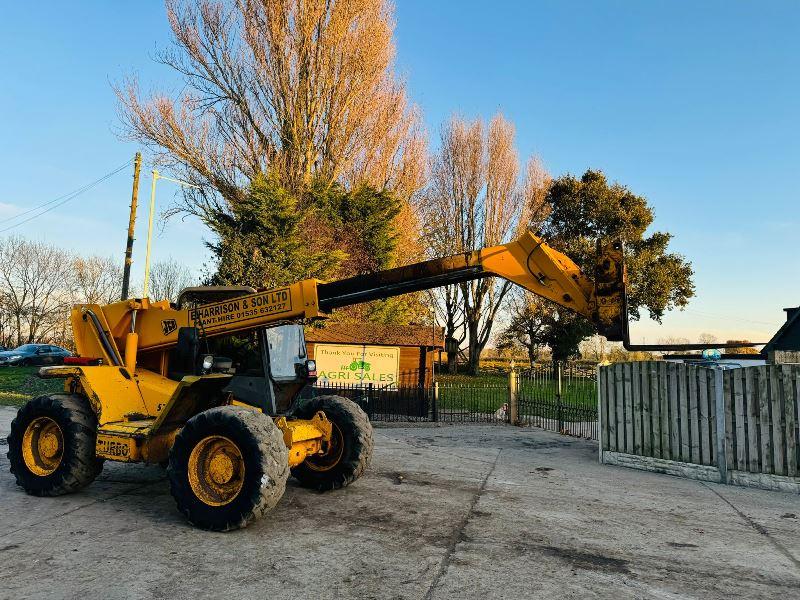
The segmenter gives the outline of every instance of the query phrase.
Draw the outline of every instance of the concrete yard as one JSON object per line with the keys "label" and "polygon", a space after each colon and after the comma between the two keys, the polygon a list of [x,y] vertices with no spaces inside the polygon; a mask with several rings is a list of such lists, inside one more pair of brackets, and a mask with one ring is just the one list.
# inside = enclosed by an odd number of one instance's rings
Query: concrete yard
{"label": "concrete yard", "polygon": [[58,498],[31,498],[18,489],[8,470],[5,441],[14,410],[0,407],[0,598],[440,598],[800,598],[800,497],[786,493],[723,486],[597,464],[596,444],[535,429],[504,426],[376,427],[376,454],[367,475],[346,490],[322,495],[303,490],[290,480],[284,499],[268,517],[246,529],[223,535],[190,528],[176,511],[161,468],[108,464],[99,479],[82,493]]}

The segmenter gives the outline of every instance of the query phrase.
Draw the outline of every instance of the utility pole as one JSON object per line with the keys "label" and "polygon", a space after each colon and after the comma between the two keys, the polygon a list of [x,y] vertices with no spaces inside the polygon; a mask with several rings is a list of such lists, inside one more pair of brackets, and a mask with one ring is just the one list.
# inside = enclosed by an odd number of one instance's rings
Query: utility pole
{"label": "utility pole", "polygon": [[159,179],[167,180],[185,187],[200,189],[200,186],[181,180],[161,175],[155,168],[152,172],[152,181],[150,201],[146,247],[146,252],[144,270],[144,279],[142,297],[148,297],[150,276],[150,261],[151,251],[152,233],[155,210],[155,206],[156,184]]}
{"label": "utility pole", "polygon": [[121,300],[127,300],[129,292],[130,274],[132,260],[132,254],[134,239],[135,224],[138,201],[138,191],[142,157],[140,151],[135,154],[134,169],[133,186],[127,239],[126,246],[124,270],[122,287]]}

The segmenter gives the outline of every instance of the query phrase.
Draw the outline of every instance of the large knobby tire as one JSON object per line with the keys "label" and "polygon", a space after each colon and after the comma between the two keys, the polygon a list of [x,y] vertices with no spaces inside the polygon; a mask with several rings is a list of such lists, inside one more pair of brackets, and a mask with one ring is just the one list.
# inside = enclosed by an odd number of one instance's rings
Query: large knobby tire
{"label": "large knobby tire", "polygon": [[97,419],[86,398],[80,395],[55,394],[35,398],[21,408],[12,422],[8,443],[8,459],[17,483],[29,494],[37,496],[57,496],[77,491],[92,482],[102,470],[103,462],[95,453],[97,430]]}
{"label": "large knobby tire", "polygon": [[274,507],[283,495],[288,475],[288,451],[281,432],[270,417],[256,410],[235,406],[211,408],[191,418],[176,437],[169,456],[168,476],[172,495],[179,509],[194,526],[216,531],[227,531],[244,527]]}
{"label": "large knobby tire", "polygon": [[304,401],[293,413],[299,418],[308,419],[319,411],[323,411],[326,416],[334,425],[330,447],[326,455],[310,457],[290,471],[302,486],[320,491],[327,491],[345,487],[360,477],[370,464],[374,444],[372,427],[366,414],[357,404],[346,398],[338,396],[321,396]]}

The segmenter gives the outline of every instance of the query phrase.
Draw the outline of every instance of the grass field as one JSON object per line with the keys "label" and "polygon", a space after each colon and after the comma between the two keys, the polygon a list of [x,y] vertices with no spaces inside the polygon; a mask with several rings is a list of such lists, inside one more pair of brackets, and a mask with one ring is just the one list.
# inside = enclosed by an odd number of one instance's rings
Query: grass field
{"label": "grass field", "polygon": [[[476,376],[458,375],[436,375],[439,382],[439,408],[445,410],[463,411],[485,413],[494,412],[508,401],[508,375],[480,375]],[[591,378],[573,377],[562,381],[562,405],[579,409],[596,410],[597,402],[595,382]],[[525,410],[527,400],[531,410],[536,403],[555,403],[557,395],[557,384],[555,380],[547,378],[530,378],[522,376],[520,380],[519,394],[521,405],[521,410]]]}
{"label": "grass field", "polygon": [[0,405],[13,406],[21,406],[31,399],[37,396],[61,391],[63,387],[63,380],[43,379],[37,378],[38,367],[1,367],[0,372]]}

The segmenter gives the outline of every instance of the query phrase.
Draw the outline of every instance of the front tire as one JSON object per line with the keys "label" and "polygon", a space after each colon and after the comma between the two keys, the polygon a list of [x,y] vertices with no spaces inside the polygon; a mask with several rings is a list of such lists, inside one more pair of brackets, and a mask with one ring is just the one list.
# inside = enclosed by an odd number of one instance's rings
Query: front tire
{"label": "front tire", "polygon": [[171,449],[167,471],[172,495],[179,509],[193,525],[213,531],[227,531],[244,527],[274,507],[283,495],[288,474],[288,451],[281,432],[270,417],[251,409],[234,406],[224,406],[207,410],[191,418],[177,436]]}
{"label": "front tire", "polygon": [[102,470],[103,461],[97,458],[95,452],[97,429],[97,419],[86,398],[80,395],[55,394],[35,398],[21,408],[12,423],[8,441],[9,449],[7,455],[17,483],[29,494],[37,496],[57,496],[77,491],[92,482]]}
{"label": "front tire", "polygon": [[306,401],[294,412],[298,418],[309,419],[319,411],[323,411],[326,416],[333,424],[332,440],[328,452],[321,456],[312,456],[290,471],[302,486],[320,491],[327,491],[345,487],[360,477],[370,464],[374,444],[372,427],[366,414],[357,404],[346,398],[338,396],[319,396]]}

